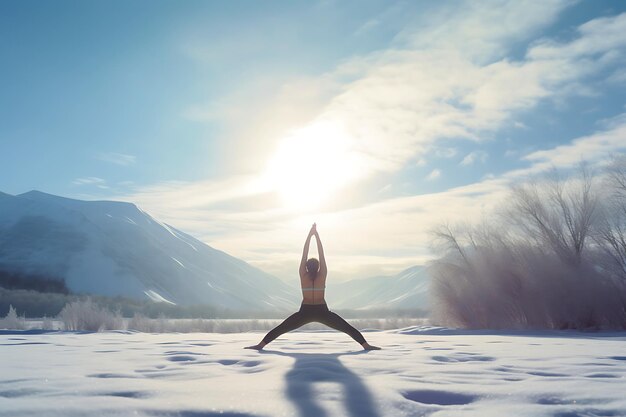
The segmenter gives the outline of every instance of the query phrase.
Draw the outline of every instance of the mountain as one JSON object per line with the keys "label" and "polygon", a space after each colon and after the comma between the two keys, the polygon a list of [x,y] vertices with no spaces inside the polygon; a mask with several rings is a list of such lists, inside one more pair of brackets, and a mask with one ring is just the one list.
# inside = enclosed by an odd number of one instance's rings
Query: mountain
{"label": "mountain", "polygon": [[236,310],[271,309],[293,310],[299,302],[299,290],[239,259],[211,247],[169,225],[159,222],[131,203],[110,201],[84,201],[65,198],[36,191],[31,191],[15,196],[0,192],[0,272],[62,280],[71,292],[154,300],[184,305],[205,304]]}
{"label": "mountain", "polygon": [[426,266],[415,266],[405,270],[394,276],[384,276],[359,279],[336,283],[329,279],[327,284],[326,299],[331,307],[338,309],[429,309],[429,286],[430,280]]}

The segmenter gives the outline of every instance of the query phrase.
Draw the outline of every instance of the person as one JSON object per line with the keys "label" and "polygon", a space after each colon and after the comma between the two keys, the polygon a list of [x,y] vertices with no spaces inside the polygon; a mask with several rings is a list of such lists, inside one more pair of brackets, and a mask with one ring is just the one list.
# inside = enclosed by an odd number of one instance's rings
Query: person
{"label": "person", "polygon": [[[319,322],[329,327],[346,333],[362,346],[366,350],[377,350],[381,348],[369,344],[358,330],[349,324],[337,314],[329,310],[324,298],[327,269],[323,248],[315,223],[311,227],[304,246],[299,272],[303,296],[303,300],[299,311],[291,315],[279,325],[267,333],[259,344],[244,348],[260,350],[279,336],[311,322]],[[319,257],[319,261],[314,258],[307,259],[312,236],[316,238]]]}

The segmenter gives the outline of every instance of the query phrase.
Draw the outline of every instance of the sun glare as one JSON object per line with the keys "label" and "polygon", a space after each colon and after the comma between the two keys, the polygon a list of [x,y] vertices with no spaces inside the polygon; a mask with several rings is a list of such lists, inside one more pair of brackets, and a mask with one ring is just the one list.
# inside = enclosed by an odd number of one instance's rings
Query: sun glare
{"label": "sun glare", "polygon": [[298,130],[280,142],[275,153],[268,163],[266,178],[272,188],[280,194],[286,207],[296,209],[317,208],[330,200],[336,193],[335,192],[359,176],[359,169],[358,158],[351,148],[350,138],[337,125],[329,123],[317,123]]}

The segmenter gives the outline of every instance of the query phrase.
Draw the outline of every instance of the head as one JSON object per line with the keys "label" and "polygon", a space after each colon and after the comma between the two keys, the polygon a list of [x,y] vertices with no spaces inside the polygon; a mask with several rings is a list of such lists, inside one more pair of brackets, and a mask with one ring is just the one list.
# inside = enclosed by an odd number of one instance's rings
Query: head
{"label": "head", "polygon": [[314,258],[309,258],[306,263],[306,267],[307,273],[314,277],[316,276],[318,271],[319,271],[319,263],[318,259]]}

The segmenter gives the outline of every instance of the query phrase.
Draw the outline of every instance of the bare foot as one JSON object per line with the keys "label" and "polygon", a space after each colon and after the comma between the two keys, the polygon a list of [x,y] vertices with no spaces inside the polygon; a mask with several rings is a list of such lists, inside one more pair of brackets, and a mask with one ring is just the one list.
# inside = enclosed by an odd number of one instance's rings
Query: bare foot
{"label": "bare foot", "polygon": [[244,349],[251,349],[258,350],[262,350],[265,345],[266,344],[260,343],[259,344],[250,346],[244,347]]}
{"label": "bare foot", "polygon": [[371,345],[367,342],[363,344],[362,345],[365,350],[381,350],[381,348],[376,346]]}

